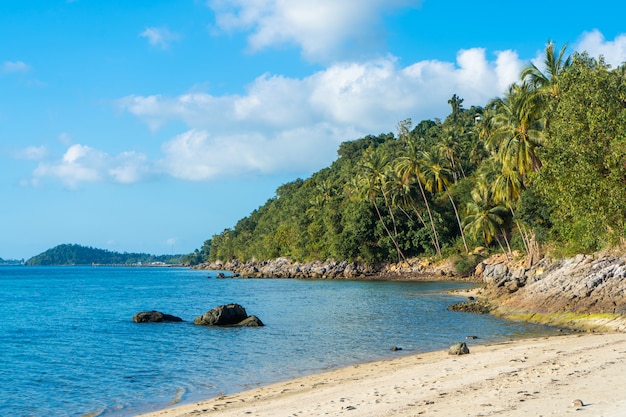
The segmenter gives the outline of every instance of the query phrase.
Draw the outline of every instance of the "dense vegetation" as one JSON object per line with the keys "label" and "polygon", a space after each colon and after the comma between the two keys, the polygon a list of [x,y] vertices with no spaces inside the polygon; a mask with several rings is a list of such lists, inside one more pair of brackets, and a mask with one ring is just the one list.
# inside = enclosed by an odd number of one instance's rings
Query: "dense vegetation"
{"label": "dense vegetation", "polygon": [[424,255],[448,256],[458,254],[466,257],[477,245],[507,253],[517,249],[534,256],[540,246],[564,254],[593,251],[624,241],[626,232],[626,66],[611,69],[601,58],[593,59],[585,54],[565,55],[565,46],[558,52],[551,43],[545,50],[545,69],[530,65],[522,72],[520,81],[512,85],[503,96],[492,100],[483,107],[463,108],[463,99],[455,95],[448,101],[452,113],[444,120],[424,120],[413,126],[411,119],[399,122],[396,134],[382,134],[340,144],[336,162],[305,180],[297,179],[278,188],[275,197],[236,224],[205,243],[202,251],[196,250],[194,261],[209,260],[262,260],[285,256],[300,261],[332,259],[370,263],[397,260]]}
{"label": "dense vegetation", "polygon": [[73,244],[62,244],[48,250],[27,260],[25,265],[32,266],[73,265],[90,265],[94,264],[111,265],[135,265],[140,263],[145,265],[157,262],[169,264],[177,264],[181,262],[181,256],[164,255],[158,256],[140,253],[121,253]]}

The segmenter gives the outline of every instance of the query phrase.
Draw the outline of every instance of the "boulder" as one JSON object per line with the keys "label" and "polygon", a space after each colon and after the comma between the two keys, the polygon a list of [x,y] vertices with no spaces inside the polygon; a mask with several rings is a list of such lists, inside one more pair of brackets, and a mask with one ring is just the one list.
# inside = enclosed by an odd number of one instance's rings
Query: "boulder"
{"label": "boulder", "polygon": [[236,326],[247,327],[259,327],[264,326],[264,325],[261,320],[257,317],[253,315],[248,317],[242,321],[236,324]]}
{"label": "boulder", "polygon": [[[245,308],[238,304],[229,304],[216,307],[199,316],[194,319],[194,324],[208,326],[232,326],[236,325],[255,326],[262,325],[261,321],[257,318],[253,316],[249,318],[245,309]],[[259,322],[254,324],[255,320],[250,318],[253,317]],[[247,319],[249,319],[245,324],[241,324]]]}
{"label": "boulder", "polygon": [[461,355],[468,354],[470,353],[469,348],[468,348],[466,343],[462,342],[451,346],[448,353],[451,355]]}
{"label": "boulder", "polygon": [[158,311],[153,310],[151,311],[139,312],[133,316],[133,321],[136,323],[147,323],[176,322],[180,322],[184,321],[180,318],[172,315],[162,313]]}

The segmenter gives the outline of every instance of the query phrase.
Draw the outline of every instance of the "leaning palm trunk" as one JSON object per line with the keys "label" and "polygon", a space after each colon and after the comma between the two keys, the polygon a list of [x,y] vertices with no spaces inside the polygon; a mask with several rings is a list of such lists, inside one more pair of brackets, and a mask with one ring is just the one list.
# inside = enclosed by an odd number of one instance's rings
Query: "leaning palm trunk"
{"label": "leaning palm trunk", "polygon": [[464,245],[466,252],[466,253],[470,253],[468,248],[463,230],[457,208],[450,193],[446,190],[446,192],[450,200],[454,210],[457,221],[461,235]]}
{"label": "leaning palm trunk", "polygon": [[417,178],[420,190],[424,201],[426,206],[433,233],[434,242],[436,251],[438,256],[441,256],[441,249],[437,233],[432,215],[425,192],[420,179],[419,176]]}
{"label": "leaning palm trunk", "polygon": [[393,235],[385,223],[383,218],[378,207],[378,206],[374,200],[373,204],[374,206],[380,221],[388,235],[392,241],[397,251],[399,261],[404,260],[406,263],[407,261],[402,251]]}

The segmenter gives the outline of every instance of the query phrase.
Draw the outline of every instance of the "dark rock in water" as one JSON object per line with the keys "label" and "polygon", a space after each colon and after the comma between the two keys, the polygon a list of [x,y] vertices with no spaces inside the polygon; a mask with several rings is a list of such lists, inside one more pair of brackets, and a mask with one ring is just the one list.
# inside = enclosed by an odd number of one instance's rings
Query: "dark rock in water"
{"label": "dark rock in water", "polygon": [[400,351],[403,349],[400,347],[393,347],[392,346],[391,351]]}
{"label": "dark rock in water", "polygon": [[150,323],[173,322],[182,322],[183,320],[179,317],[152,310],[154,311],[148,311],[136,313],[133,317],[133,321],[136,323]]}
{"label": "dark rock in water", "polygon": [[466,339],[469,340],[474,340],[479,338],[476,336],[472,335],[470,336],[466,336]]}
{"label": "dark rock in water", "polygon": [[216,307],[195,318],[193,323],[197,325],[214,326],[222,326],[237,325],[248,318],[245,308],[238,304],[229,304]]}
{"label": "dark rock in water", "polygon": [[467,301],[469,302],[464,302],[453,304],[448,307],[448,310],[452,311],[465,312],[480,314],[489,314],[492,309],[491,305],[485,301]]}
{"label": "dark rock in water", "polygon": [[264,325],[261,320],[257,317],[253,315],[248,317],[242,321],[236,324],[236,326],[247,327],[259,327],[264,326]]}
{"label": "dark rock in water", "polygon": [[470,353],[469,349],[466,344],[467,343],[461,342],[451,346],[448,353],[451,355],[461,355],[468,354]]}

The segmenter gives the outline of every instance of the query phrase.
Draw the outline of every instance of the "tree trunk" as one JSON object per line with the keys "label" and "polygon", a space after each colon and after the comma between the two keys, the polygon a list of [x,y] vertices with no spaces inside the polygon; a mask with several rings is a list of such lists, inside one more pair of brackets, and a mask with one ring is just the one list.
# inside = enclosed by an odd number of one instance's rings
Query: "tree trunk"
{"label": "tree trunk", "polygon": [[459,215],[458,216],[458,211],[452,197],[450,193],[446,190],[446,192],[450,200],[453,207],[458,224],[462,238],[466,252],[467,253],[469,253],[469,251],[464,234]]}

